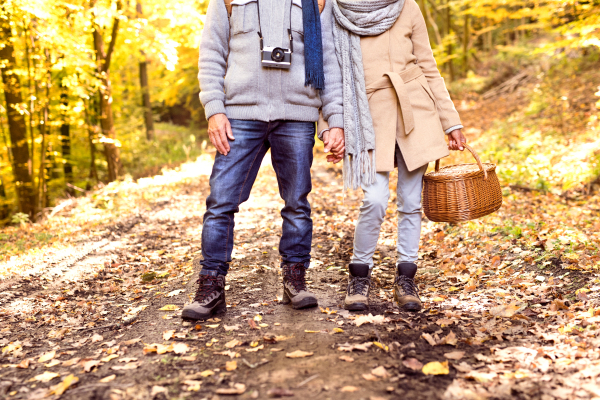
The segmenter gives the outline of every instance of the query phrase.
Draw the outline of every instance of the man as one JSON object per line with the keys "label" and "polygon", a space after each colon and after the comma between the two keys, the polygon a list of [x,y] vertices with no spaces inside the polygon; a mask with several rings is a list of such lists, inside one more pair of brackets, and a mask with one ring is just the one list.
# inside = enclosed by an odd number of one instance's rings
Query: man
{"label": "man", "polygon": [[203,220],[201,270],[194,302],[184,307],[182,317],[193,319],[204,319],[226,308],[224,287],[233,248],[234,215],[248,198],[263,158],[270,147],[272,162],[285,206],[281,212],[283,223],[279,251],[281,256],[284,287],[283,301],[298,309],[317,306],[317,298],[306,289],[305,272],[309,265],[312,236],[311,210],[307,198],[311,190],[311,169],[315,130],[320,108],[331,129],[323,138],[329,161],[340,161],[344,152],[341,74],[333,41],[332,3],[328,0],[320,14],[317,0],[233,0],[228,10],[224,0],[211,0],[208,7],[200,49],[199,67],[200,99],[205,109],[210,139],[217,151],[210,180],[211,193],[207,199],[207,210]]}

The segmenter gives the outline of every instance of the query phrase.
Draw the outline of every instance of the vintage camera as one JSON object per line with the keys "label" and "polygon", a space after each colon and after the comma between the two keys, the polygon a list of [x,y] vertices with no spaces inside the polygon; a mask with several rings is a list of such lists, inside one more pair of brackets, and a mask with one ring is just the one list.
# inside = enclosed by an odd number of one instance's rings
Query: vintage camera
{"label": "vintage camera", "polygon": [[262,51],[262,67],[285,69],[289,69],[291,66],[291,60],[292,50],[278,47],[265,47]]}

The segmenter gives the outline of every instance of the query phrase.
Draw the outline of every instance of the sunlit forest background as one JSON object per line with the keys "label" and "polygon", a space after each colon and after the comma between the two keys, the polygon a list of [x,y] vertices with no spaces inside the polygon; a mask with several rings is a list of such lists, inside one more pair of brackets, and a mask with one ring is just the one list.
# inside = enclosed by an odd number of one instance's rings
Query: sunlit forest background
{"label": "sunlit forest background", "polygon": [[[206,149],[206,121],[198,98],[197,69],[198,46],[208,1],[174,0],[2,0],[0,7],[0,197],[0,225],[39,220],[63,198],[77,197],[117,179],[134,179],[159,173],[163,167],[172,167],[198,156]],[[427,23],[436,59],[463,116],[479,102],[502,98],[517,90],[527,89],[517,102],[498,101],[497,107],[480,114],[486,120],[485,129],[466,126],[466,133],[485,159],[498,163],[502,183],[527,190],[562,193],[585,193],[598,189],[600,170],[599,106],[600,102],[600,1],[452,0],[418,0]]]}

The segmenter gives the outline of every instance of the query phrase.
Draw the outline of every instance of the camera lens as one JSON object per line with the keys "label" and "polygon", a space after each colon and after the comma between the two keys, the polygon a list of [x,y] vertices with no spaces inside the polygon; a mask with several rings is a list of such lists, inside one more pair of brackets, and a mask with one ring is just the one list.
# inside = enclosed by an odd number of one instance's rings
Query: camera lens
{"label": "camera lens", "polygon": [[271,57],[273,61],[277,62],[281,62],[284,60],[285,54],[283,49],[279,48],[275,48],[272,52]]}

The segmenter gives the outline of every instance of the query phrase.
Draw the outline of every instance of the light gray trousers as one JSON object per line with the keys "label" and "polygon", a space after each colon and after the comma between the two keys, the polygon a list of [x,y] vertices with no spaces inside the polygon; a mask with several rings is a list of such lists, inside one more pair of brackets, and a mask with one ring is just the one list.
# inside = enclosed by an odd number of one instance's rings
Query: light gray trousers
{"label": "light gray trousers", "polygon": [[[397,239],[398,263],[405,262],[415,262],[418,258],[418,253],[421,230],[421,196],[423,181],[423,176],[427,169],[427,164],[413,171],[408,171],[400,150],[396,146],[396,153],[398,168],[397,199],[398,226]],[[390,195],[389,182],[389,172],[376,173],[376,181],[370,186],[362,186],[364,197],[355,230],[353,256],[351,262],[356,263],[367,264],[373,268],[373,256],[376,249],[382,222],[385,216]]]}

